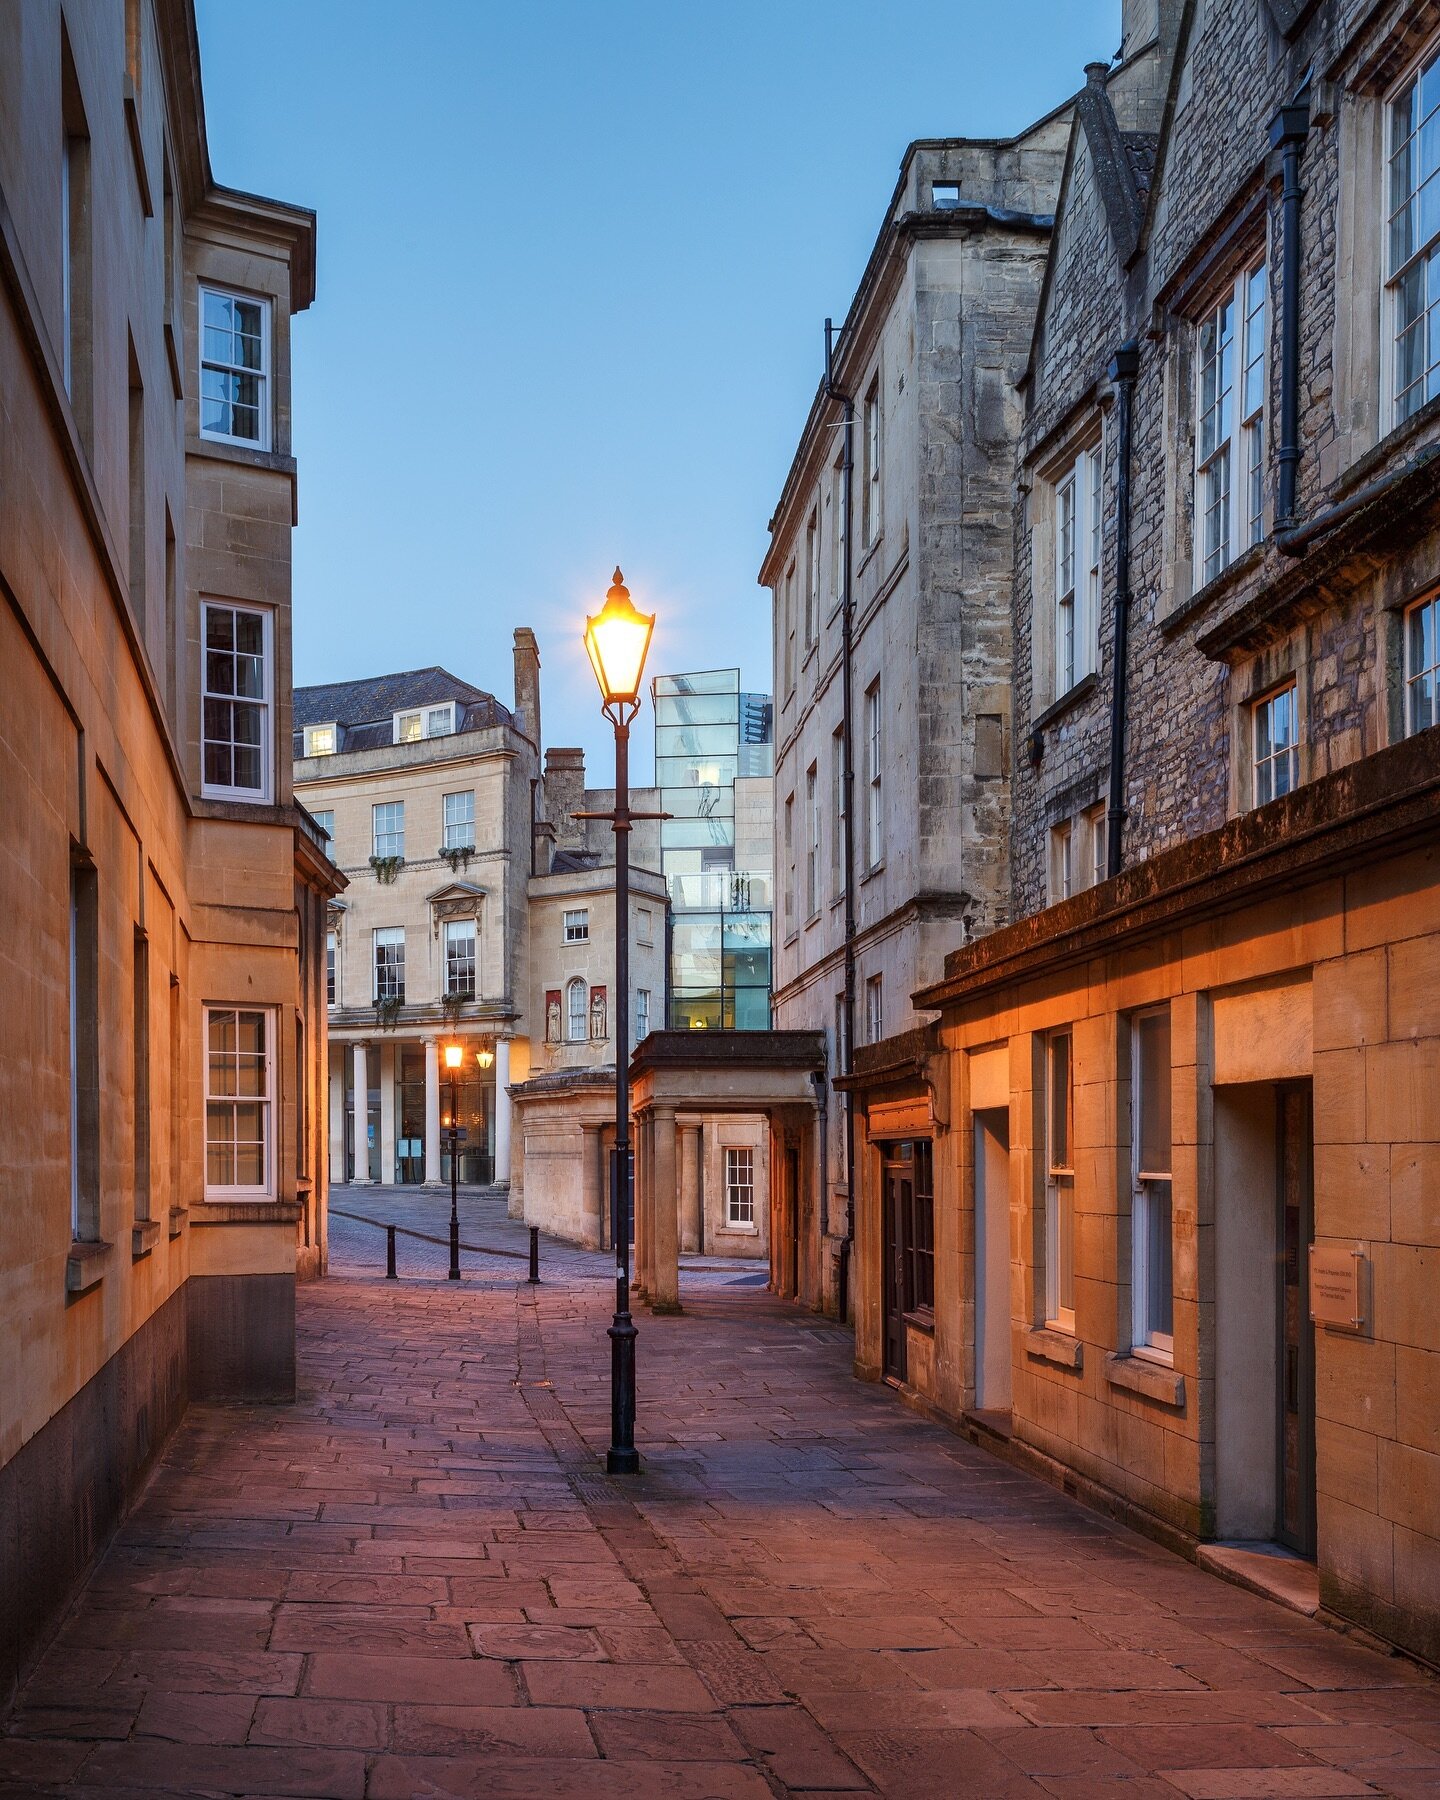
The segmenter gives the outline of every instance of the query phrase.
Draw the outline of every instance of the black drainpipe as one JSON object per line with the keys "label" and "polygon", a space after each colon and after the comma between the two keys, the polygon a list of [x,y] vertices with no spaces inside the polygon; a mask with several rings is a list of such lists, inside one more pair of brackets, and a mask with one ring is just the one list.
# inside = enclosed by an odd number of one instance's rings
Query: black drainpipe
{"label": "black drainpipe", "polygon": [[1109,365],[1109,378],[1118,390],[1118,430],[1116,490],[1116,594],[1112,684],[1106,875],[1113,876],[1122,868],[1123,847],[1126,717],[1130,599],[1130,478],[1132,451],[1133,391],[1138,369],[1138,347],[1133,339],[1121,345]]}
{"label": "black drainpipe", "polygon": [[[842,738],[843,760],[844,996],[842,1014],[841,1074],[852,1074],[856,986],[854,879],[854,784],[852,667],[853,645],[852,577],[854,424],[855,412],[853,398],[838,391],[833,379],[835,333],[830,318],[825,321],[826,356],[825,387],[827,397],[843,402],[842,504],[844,524],[844,556],[842,570]],[[855,1230],[856,1192],[855,1128],[853,1098],[847,1090],[844,1099],[844,1131],[847,1195],[846,1228],[840,1249],[837,1304],[842,1323],[848,1315],[848,1285]]]}
{"label": "black drainpipe", "polygon": [[1308,100],[1303,98],[1279,110],[1270,125],[1270,147],[1280,149],[1282,160],[1282,245],[1280,311],[1281,362],[1280,439],[1277,449],[1278,478],[1276,528],[1281,531],[1294,525],[1299,455],[1300,317],[1300,223],[1303,192],[1300,182],[1300,160],[1309,124]]}

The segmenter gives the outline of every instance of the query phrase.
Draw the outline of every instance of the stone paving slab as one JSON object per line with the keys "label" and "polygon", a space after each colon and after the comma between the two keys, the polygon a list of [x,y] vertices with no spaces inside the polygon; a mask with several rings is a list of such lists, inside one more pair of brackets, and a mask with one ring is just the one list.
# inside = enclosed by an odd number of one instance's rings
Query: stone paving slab
{"label": "stone paving slab", "polygon": [[[331,1280],[299,1292],[300,1395],[294,1408],[197,1406],[20,1697],[0,1736],[0,1795],[280,1797],[751,1800],[772,1796],[1036,1797],[1440,1796],[1440,1687],[1428,1677],[1173,1557],[851,1379],[848,1336],[709,1266],[682,1273],[683,1317],[639,1320],[641,1478],[611,1482],[600,1466],[608,1429],[608,1258],[547,1243],[538,1289],[504,1259],[467,1255],[460,1284],[445,1280],[446,1249],[412,1239],[396,1283],[383,1280],[383,1233],[336,1219]],[[496,1196],[470,1196],[467,1229],[504,1231]]]}

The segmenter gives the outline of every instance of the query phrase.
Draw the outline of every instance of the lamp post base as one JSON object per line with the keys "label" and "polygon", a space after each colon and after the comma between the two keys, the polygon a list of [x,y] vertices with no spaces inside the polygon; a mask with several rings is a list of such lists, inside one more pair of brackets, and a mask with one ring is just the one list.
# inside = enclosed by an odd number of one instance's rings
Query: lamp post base
{"label": "lamp post base", "polygon": [[640,1467],[640,1458],[634,1444],[634,1425],[636,1405],[635,1380],[635,1344],[638,1333],[628,1312],[618,1311],[608,1329],[612,1352],[612,1422],[611,1443],[606,1460],[607,1472],[611,1474],[636,1474]]}

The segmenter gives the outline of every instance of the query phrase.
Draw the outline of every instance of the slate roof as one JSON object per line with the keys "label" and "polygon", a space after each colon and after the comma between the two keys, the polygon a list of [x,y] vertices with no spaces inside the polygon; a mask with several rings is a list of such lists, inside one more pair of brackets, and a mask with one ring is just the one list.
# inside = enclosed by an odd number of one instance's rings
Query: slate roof
{"label": "slate roof", "polygon": [[302,756],[304,726],[337,723],[341,729],[338,751],[350,752],[391,746],[394,713],[457,701],[457,732],[479,731],[511,723],[511,712],[490,694],[437,665],[368,679],[295,688],[294,697],[295,756]]}

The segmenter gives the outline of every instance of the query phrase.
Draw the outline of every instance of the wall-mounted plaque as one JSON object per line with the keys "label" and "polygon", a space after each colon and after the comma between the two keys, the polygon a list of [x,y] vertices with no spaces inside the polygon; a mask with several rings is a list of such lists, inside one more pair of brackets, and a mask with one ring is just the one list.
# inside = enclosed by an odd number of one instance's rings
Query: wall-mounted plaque
{"label": "wall-mounted plaque", "polygon": [[1310,1317],[1313,1322],[1335,1329],[1360,1332],[1365,1326],[1364,1288],[1367,1259],[1360,1251],[1339,1247],[1312,1246],[1310,1252]]}

